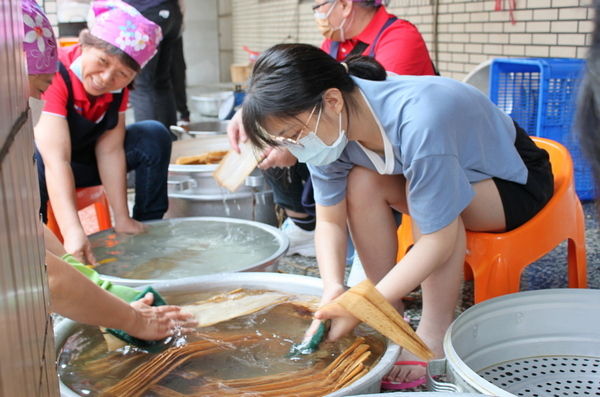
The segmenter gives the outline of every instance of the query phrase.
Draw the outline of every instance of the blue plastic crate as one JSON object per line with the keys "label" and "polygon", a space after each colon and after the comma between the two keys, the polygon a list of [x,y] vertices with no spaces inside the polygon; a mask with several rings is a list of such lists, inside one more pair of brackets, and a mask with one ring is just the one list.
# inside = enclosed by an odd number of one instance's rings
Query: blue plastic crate
{"label": "blue plastic crate", "polygon": [[561,58],[511,58],[493,60],[490,71],[490,99],[509,115],[531,135],[552,139],[565,145],[572,156],[575,170],[575,185],[578,196],[583,200],[595,199],[594,184],[591,168],[583,156],[575,135],[572,130],[576,108],[578,90],[586,61],[581,59]]}

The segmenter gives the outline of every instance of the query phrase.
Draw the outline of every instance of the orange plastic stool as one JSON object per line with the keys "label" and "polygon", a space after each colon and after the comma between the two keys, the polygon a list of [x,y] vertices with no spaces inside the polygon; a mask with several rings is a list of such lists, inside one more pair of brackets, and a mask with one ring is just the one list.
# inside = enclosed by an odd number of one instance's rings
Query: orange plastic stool
{"label": "orange plastic stool", "polygon": [[57,41],[58,41],[59,48],[60,47],[65,47],[73,45],[79,43],[79,38],[76,36],[67,36],[65,37],[59,37]]}
{"label": "orange plastic stool", "polygon": [[[110,212],[108,201],[102,185],[97,186],[87,187],[76,189],[76,208],[78,211],[94,204],[99,230],[104,230],[112,227]],[[63,238],[59,227],[53,212],[50,200],[47,203],[47,226],[58,238],[63,243]]]}
{"label": "orange plastic stool", "polygon": [[[549,153],[554,179],[554,195],[542,210],[522,226],[505,233],[467,232],[467,254],[465,260],[465,275],[472,273],[474,280],[474,302],[478,303],[490,298],[519,291],[521,274],[525,267],[548,253],[563,241],[568,239],[568,287],[573,288],[587,288],[587,278],[584,213],[574,187],[573,166],[571,157],[567,149],[559,143],[545,138],[532,137],[535,143]],[[410,217],[403,214],[402,223],[398,230],[398,261],[402,258],[413,243]]]}

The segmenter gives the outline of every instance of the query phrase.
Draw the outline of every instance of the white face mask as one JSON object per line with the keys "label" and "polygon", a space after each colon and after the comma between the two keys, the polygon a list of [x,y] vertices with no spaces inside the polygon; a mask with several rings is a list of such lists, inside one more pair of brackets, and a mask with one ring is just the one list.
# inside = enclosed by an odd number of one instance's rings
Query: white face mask
{"label": "white face mask", "polygon": [[342,128],[342,116],[340,111],[339,118],[339,136],[331,145],[327,145],[320,139],[316,133],[320,120],[322,109],[321,107],[318,115],[317,122],[315,126],[315,130],[304,137],[298,140],[298,145],[291,145],[287,146],[290,152],[301,162],[316,166],[321,166],[329,164],[337,160],[340,156],[347,144],[348,140],[345,132]]}
{"label": "white face mask", "polygon": [[38,122],[42,112],[44,105],[46,101],[37,98],[31,97],[29,97],[28,101],[31,111],[32,123],[34,127],[35,127]]}
{"label": "white face mask", "polygon": [[345,17],[338,27],[333,27],[329,21],[329,18],[333,10],[337,6],[338,1],[336,0],[330,7],[328,11],[324,13],[316,11],[314,14],[315,21],[320,32],[324,37],[331,40],[336,31],[340,31],[340,40],[341,42],[345,41],[345,34],[343,28],[346,23],[346,19]]}

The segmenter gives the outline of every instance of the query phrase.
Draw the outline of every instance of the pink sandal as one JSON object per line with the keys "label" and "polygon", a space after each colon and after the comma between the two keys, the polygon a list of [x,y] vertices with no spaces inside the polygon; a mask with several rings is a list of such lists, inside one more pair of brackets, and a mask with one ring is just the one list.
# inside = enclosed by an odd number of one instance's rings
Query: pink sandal
{"label": "pink sandal", "polygon": [[[423,384],[426,382],[425,376],[424,376],[415,380],[407,382],[398,382],[388,381],[382,380],[381,384],[381,388],[385,390],[402,390],[412,388],[414,388]],[[414,365],[426,367],[428,363],[421,361],[397,361],[394,365]]]}

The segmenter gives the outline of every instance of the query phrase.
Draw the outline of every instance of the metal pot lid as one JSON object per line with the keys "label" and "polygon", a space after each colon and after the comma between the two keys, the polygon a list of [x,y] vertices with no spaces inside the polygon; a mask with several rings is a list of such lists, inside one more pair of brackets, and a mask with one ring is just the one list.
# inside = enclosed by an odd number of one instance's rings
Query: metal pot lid
{"label": "metal pot lid", "polygon": [[111,229],[91,235],[90,240],[94,254],[100,264],[95,269],[107,279],[125,284],[134,285],[153,283],[215,273],[260,270],[284,254],[289,244],[287,237],[278,229],[262,223],[239,219],[215,217],[190,217],[145,222],[148,227],[147,233],[137,235],[117,234]]}

